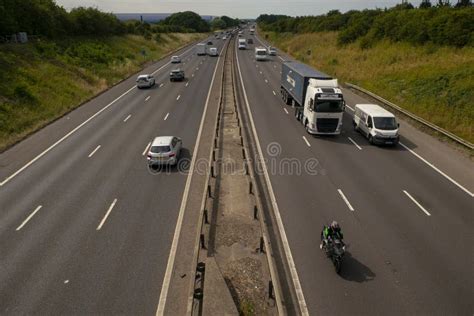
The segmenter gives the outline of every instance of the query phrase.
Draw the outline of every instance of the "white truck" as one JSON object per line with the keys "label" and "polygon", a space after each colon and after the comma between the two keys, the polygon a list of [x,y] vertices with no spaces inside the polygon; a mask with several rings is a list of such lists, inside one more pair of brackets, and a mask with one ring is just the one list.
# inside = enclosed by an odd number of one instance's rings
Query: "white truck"
{"label": "white truck", "polygon": [[246,39],[244,38],[239,38],[238,43],[238,49],[241,50],[245,50],[247,46],[246,45]]}
{"label": "white truck", "polygon": [[337,80],[306,65],[298,62],[287,61],[282,64],[281,91],[282,98],[285,103],[294,106],[296,119],[302,123],[308,133],[320,135],[337,135],[341,133],[343,116],[345,107],[345,103],[341,89],[339,88]]}
{"label": "white truck", "polygon": [[202,43],[198,43],[196,46],[196,51],[197,55],[201,56],[202,55],[206,55],[206,44]]}

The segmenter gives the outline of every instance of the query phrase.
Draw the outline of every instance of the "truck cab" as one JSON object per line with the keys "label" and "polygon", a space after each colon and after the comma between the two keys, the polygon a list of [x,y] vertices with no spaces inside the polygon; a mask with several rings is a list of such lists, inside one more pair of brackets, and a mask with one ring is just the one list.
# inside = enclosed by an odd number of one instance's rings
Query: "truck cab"
{"label": "truck cab", "polygon": [[335,135],[340,134],[342,127],[342,118],[345,106],[345,103],[341,89],[339,88],[337,79],[326,80],[310,79],[307,89],[306,96],[302,113],[301,121],[309,134],[318,134]]}

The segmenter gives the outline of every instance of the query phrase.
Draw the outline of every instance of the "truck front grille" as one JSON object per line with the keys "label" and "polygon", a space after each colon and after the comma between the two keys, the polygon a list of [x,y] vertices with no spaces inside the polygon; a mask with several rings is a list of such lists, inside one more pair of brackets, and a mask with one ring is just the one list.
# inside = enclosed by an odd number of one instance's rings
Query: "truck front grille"
{"label": "truck front grille", "polygon": [[316,122],[316,125],[318,132],[326,133],[330,133],[335,132],[338,126],[339,120],[338,118],[318,118]]}

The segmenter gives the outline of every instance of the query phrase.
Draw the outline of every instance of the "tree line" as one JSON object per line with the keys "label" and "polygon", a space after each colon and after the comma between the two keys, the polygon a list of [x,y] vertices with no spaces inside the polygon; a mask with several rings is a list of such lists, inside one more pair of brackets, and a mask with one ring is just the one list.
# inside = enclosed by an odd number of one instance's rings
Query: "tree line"
{"label": "tree line", "polygon": [[452,7],[447,0],[440,0],[436,6],[432,6],[429,0],[423,0],[419,8],[415,8],[409,3],[403,3],[388,9],[379,9],[358,11],[354,10],[342,13],[337,10],[333,10],[324,15],[315,16],[293,17],[282,15],[260,15],[257,19],[259,27],[264,31],[299,33],[306,33],[328,31],[339,31],[338,38],[339,44],[343,45],[359,40],[361,47],[368,48],[378,41],[384,39],[388,39],[395,42],[408,42],[414,44],[421,44],[430,43],[457,47],[474,46],[474,8],[470,0],[461,0],[456,6]]}
{"label": "tree line", "polygon": [[212,29],[222,29],[239,25],[239,20],[224,16],[216,18],[209,23],[196,13],[189,11],[176,13],[159,22],[154,24],[138,21],[121,22],[114,14],[102,12],[96,8],[77,7],[68,12],[61,6],[57,5],[54,0],[0,0],[0,35],[8,35],[20,32],[26,32],[30,34],[44,36],[48,38],[57,38],[71,36],[105,36],[127,34],[137,34],[151,38],[154,33],[185,32],[208,32]]}

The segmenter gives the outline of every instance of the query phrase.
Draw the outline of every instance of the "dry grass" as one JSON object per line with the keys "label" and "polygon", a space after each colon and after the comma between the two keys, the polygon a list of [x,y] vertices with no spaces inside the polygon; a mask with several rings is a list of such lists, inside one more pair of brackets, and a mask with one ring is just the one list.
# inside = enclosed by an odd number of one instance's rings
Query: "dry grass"
{"label": "dry grass", "polygon": [[333,32],[303,34],[299,35],[267,33],[269,40],[276,46],[302,61],[337,78],[342,82],[350,82],[361,86],[446,129],[473,143],[474,140],[474,48],[466,47],[461,49],[428,45],[415,47],[409,44],[401,43],[381,42],[369,49],[362,50],[357,43],[342,47],[337,45],[337,33]]}

